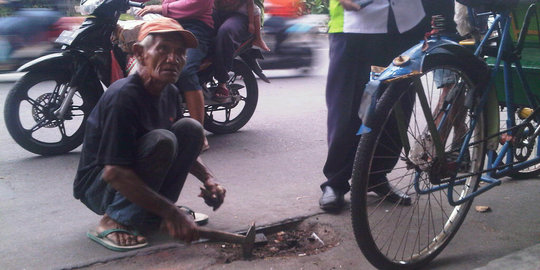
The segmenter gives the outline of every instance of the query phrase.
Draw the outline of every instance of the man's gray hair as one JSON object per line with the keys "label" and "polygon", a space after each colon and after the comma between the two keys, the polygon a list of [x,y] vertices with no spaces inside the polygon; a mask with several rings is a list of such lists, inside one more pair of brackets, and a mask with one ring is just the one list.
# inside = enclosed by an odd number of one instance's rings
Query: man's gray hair
{"label": "man's gray hair", "polygon": [[150,34],[149,34],[141,41],[138,43],[146,49],[150,47],[153,44],[154,40],[154,35]]}

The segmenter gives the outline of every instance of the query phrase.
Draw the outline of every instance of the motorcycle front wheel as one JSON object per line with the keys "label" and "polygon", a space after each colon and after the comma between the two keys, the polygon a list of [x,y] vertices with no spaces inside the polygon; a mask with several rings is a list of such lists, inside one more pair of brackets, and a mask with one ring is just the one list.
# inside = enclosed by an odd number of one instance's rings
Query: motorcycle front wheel
{"label": "motorcycle front wheel", "polygon": [[215,134],[225,134],[235,132],[244,126],[251,118],[256,108],[258,100],[258,87],[256,79],[250,68],[243,61],[234,60],[232,70],[229,74],[230,79],[227,84],[229,88],[231,97],[230,102],[211,105],[207,105],[205,109],[206,115],[204,125],[205,129]]}
{"label": "motorcycle front wheel", "polygon": [[59,118],[55,114],[65,98],[69,89],[70,73],[66,71],[48,72],[30,71],[21,78],[8,93],[5,103],[4,114],[6,126],[12,138],[23,148],[33,153],[46,156],[67,153],[82,144],[84,133],[85,124],[88,117],[99,97],[99,91],[82,91],[78,89],[75,93],[66,113],[63,117]]}

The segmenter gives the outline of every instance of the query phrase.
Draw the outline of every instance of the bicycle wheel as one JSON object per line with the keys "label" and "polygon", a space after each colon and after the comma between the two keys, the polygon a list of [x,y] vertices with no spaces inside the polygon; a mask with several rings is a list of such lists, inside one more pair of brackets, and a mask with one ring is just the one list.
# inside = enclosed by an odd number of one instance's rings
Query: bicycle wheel
{"label": "bicycle wheel", "polygon": [[[512,137],[508,137],[504,135],[501,136],[500,141],[504,141],[505,138],[512,138],[513,142],[512,144],[513,148],[512,158],[509,162],[516,163],[523,163],[538,157],[537,150],[539,137],[530,137],[538,126],[537,122],[533,120],[526,125],[524,120],[532,111],[531,109],[524,107],[520,107],[513,115],[515,126],[520,126],[513,131]],[[516,179],[528,179],[540,175],[540,164],[535,164],[518,171],[513,172],[509,175]],[[506,130],[508,125],[507,122],[508,118],[507,109],[505,106],[500,112],[500,130]],[[509,163],[505,157],[504,162]]]}
{"label": "bicycle wheel", "polygon": [[[408,79],[387,84],[386,89],[379,101],[374,114],[368,119],[367,124],[373,130],[369,133],[362,135],[355,158],[352,179],[351,202],[351,213],[353,228],[358,245],[370,263],[380,269],[416,269],[425,265],[435,258],[445,247],[455,234],[462,223],[471,205],[472,199],[453,207],[449,202],[448,195],[457,200],[465,197],[477,189],[485,156],[485,114],[475,115],[474,108],[465,109],[463,100],[472,92],[474,84],[459,65],[436,65],[424,72],[420,78]],[[383,178],[394,189],[407,194],[411,198],[410,205],[404,205],[399,202],[391,202],[370,192],[380,183]],[[431,116],[439,126],[440,137],[445,149],[444,159],[437,157],[426,128],[426,114]],[[416,88],[424,92],[430,111],[424,115]],[[437,87],[441,80],[434,80],[441,72],[454,78],[443,86]],[[457,155],[467,133],[472,135],[468,145],[464,145],[463,154]],[[451,188],[440,188],[452,180],[462,179]],[[452,63],[450,59],[445,59],[445,63]],[[446,111],[439,108],[451,108]],[[441,120],[446,114],[446,120]]]}

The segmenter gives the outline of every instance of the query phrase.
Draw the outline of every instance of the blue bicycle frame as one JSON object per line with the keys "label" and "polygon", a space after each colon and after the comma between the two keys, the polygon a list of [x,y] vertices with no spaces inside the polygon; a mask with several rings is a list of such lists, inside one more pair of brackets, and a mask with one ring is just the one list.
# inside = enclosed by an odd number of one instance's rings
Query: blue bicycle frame
{"label": "blue bicycle frame", "polygon": [[[366,120],[373,111],[382,92],[381,82],[389,82],[422,75],[422,69],[425,60],[433,54],[442,53],[452,54],[454,56],[467,58],[473,63],[478,60],[494,32],[500,37],[495,63],[491,69],[490,79],[485,88],[481,89],[481,97],[475,109],[475,115],[480,115],[491,106],[498,106],[497,101],[493,102],[495,90],[492,86],[503,62],[504,81],[507,112],[507,130],[488,135],[493,139],[501,134],[507,134],[510,139],[514,133],[516,125],[514,118],[517,109],[514,103],[513,94],[512,76],[511,72],[513,63],[527,96],[531,108],[538,109],[538,102],[532,93],[525,77],[518,57],[512,57],[515,48],[509,32],[511,21],[509,10],[496,15],[492,24],[482,41],[477,44],[474,54],[469,50],[441,36],[436,36],[420,43],[403,53],[400,57],[407,60],[406,64],[392,64],[380,73],[372,73],[370,81],[366,86],[359,111],[360,118]],[[426,194],[443,189],[448,189],[448,198],[449,204],[455,206],[463,203],[502,183],[497,179],[533,165],[540,163],[540,148],[537,144],[536,158],[522,162],[513,162],[515,150],[512,146],[512,140],[507,140],[498,153],[494,150],[488,150],[488,156],[487,169],[479,173],[484,173],[480,180],[487,183],[476,191],[457,200],[454,199],[453,190],[454,186],[464,183],[466,178],[477,173],[472,173],[458,176],[442,184],[426,189],[420,188],[420,172],[417,171],[414,186],[417,194]],[[438,132],[446,120],[446,113],[436,128],[433,119],[430,115],[426,115],[427,123],[435,145],[437,156],[444,157],[444,148],[439,140]],[[467,147],[471,142],[472,133],[476,125],[476,120],[472,119],[470,128],[461,147],[457,162],[462,160]],[[533,120],[540,124],[540,113],[533,113],[523,122],[526,124]],[[370,132],[365,120],[358,132],[359,135]],[[529,137],[535,139],[540,133],[540,126]],[[424,91],[417,91],[420,102],[425,99]],[[429,107],[425,104],[421,104],[425,113],[431,114]],[[495,125],[497,131],[499,123],[495,121],[487,125]],[[408,143],[406,138],[402,138],[403,144],[406,148]],[[445,111],[451,111],[449,106]]]}
{"label": "blue bicycle frame", "polygon": [[[499,32],[501,39],[495,63],[492,69],[491,78],[491,85],[500,69],[501,62],[503,62],[503,71],[506,101],[505,105],[507,109],[507,118],[506,123],[508,128],[505,132],[511,139],[515,132],[512,128],[516,126],[514,119],[517,109],[514,102],[514,95],[512,69],[512,64],[515,66],[519,80],[525,92],[530,108],[538,109],[538,103],[530,88],[529,84],[525,77],[520,61],[517,58],[513,61],[502,61],[502,56],[506,53],[511,53],[514,48],[513,43],[509,35],[510,29],[511,19],[508,13],[496,15],[493,25],[500,25]],[[536,157],[524,162],[513,162],[513,158],[515,151],[511,140],[506,140],[498,153],[494,150],[488,151],[488,162],[487,166],[488,172],[482,179],[491,180],[505,176],[513,172],[521,170],[536,164],[540,163],[540,147],[536,146]],[[480,55],[482,52],[482,45],[487,43],[488,38],[494,31],[495,27],[491,27],[486,35],[476,50],[475,55]],[[540,115],[534,112],[525,122],[527,123],[533,120],[540,124]],[[536,130],[533,134],[528,134],[534,139],[538,135]],[[488,89],[492,89],[490,85]]]}

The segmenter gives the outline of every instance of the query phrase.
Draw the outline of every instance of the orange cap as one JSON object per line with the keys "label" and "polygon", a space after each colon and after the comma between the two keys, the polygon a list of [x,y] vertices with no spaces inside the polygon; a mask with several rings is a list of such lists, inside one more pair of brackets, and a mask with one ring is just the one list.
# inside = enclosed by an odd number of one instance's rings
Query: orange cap
{"label": "orange cap", "polygon": [[198,46],[198,42],[194,35],[189,31],[184,29],[176,20],[169,18],[161,18],[154,20],[145,22],[141,27],[138,36],[138,41],[142,41],[144,38],[150,34],[161,33],[178,32],[182,37],[184,41],[186,48],[195,48]]}

